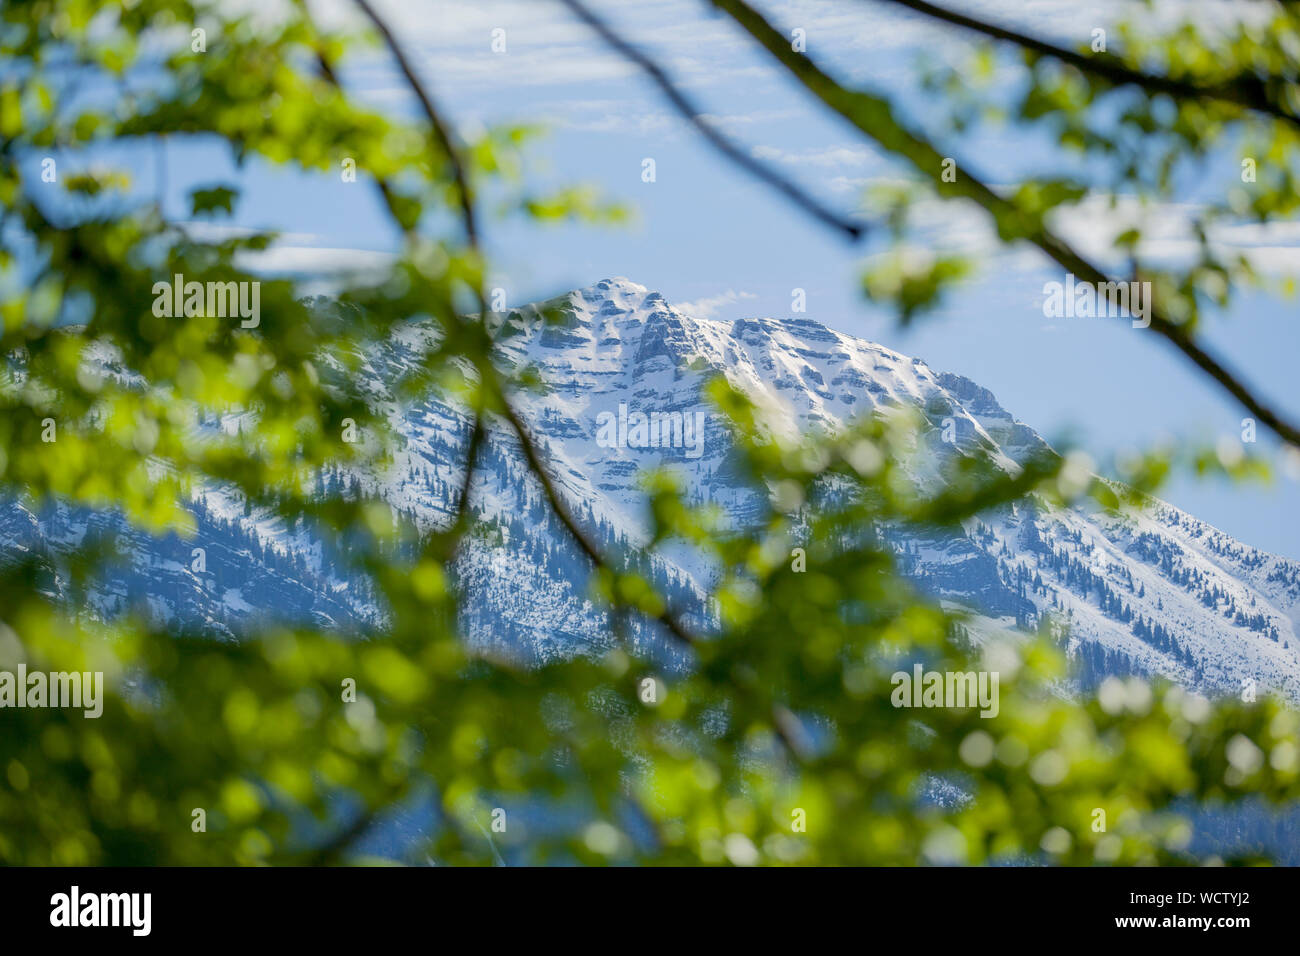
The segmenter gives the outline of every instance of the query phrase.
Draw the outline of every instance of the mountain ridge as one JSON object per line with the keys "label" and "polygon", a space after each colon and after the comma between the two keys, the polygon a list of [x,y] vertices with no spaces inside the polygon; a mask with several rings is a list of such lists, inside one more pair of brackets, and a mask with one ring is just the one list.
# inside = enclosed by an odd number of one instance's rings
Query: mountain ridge
{"label": "mountain ridge", "polygon": [[[810,429],[838,429],[856,417],[896,407],[919,408],[932,424],[924,440],[936,458],[980,446],[1007,471],[1049,445],[978,383],[806,318],[744,318],[730,322],[690,316],[645,287],[619,277],[493,317],[497,354],[504,367],[536,369],[543,386],[517,395],[520,414],[543,447],[554,482],[582,525],[602,544],[636,559],[696,625],[709,628],[709,569],[679,548],[646,560],[634,554],[647,535],[645,500],[636,479],[645,467],[668,463],[680,473],[692,498],[714,502],[737,527],[761,512],[755,492],[732,482],[726,467],[730,444],[721,424],[710,416],[698,458],[679,447],[606,447],[597,441],[602,414],[714,415],[703,390],[715,373],[752,398],[788,438]],[[977,635],[1054,623],[1085,680],[1111,673],[1159,673],[1208,692],[1237,693],[1246,680],[1300,699],[1300,563],[1250,547],[1173,506],[1157,501],[1145,513],[1107,514],[1096,508],[1047,509],[1029,500],[947,531],[901,533],[891,540],[901,570],[935,599],[974,611]],[[234,638],[273,609],[347,631],[382,625],[374,598],[329,559],[329,546],[216,490],[208,488],[195,503],[201,539],[210,545],[209,573],[190,572],[185,541],[150,538],[119,523],[112,526],[131,560],[88,603],[104,615],[142,604],[165,621],[190,622]],[[539,662],[611,644],[609,622],[586,594],[587,567],[545,507],[545,500],[508,431],[493,427],[481,452],[470,503],[486,530],[455,568],[467,601],[461,624],[472,642]],[[322,479],[375,491],[426,529],[446,526],[460,485],[470,423],[460,408],[437,398],[402,400],[387,388],[437,341],[434,329],[412,321],[366,358],[366,380],[402,443],[385,469],[366,467]],[[9,551],[76,546],[91,524],[114,521],[52,504],[38,514],[16,502],[0,511],[0,537]],[[632,642],[653,648],[656,628],[641,621],[632,627]]]}

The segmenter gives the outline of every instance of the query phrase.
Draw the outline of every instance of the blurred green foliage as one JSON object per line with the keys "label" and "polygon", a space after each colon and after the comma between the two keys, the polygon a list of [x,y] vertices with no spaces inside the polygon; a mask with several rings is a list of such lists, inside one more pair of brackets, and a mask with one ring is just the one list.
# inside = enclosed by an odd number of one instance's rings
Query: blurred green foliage
{"label": "blurred green foliage", "polygon": [[[447,572],[469,518],[433,535],[404,525],[377,499],[315,495],[318,469],[365,455],[380,462],[392,439],[353,375],[365,347],[412,317],[441,329],[439,344],[399,387],[413,396],[437,389],[495,428],[517,425],[510,394],[529,385],[494,364],[490,328],[478,319],[485,265],[466,217],[477,193],[499,192],[505,216],[619,219],[585,188],[534,197],[521,184],[528,129],[493,129],[462,145],[440,133],[433,112],[408,122],[361,106],[335,80],[353,40],[319,31],[301,4],[251,20],[203,2],[43,0],[6,3],[0,16],[0,296],[0,483],[22,498],[118,509],[147,530],[188,530],[187,500],[200,489],[220,484],[287,518],[307,517],[356,542],[356,568],[381,594],[387,624],[359,641],[279,626],[235,644],[161,630],[135,618],[106,623],[49,600],[39,564],[8,555],[0,579],[0,668],[105,672],[103,717],[54,708],[0,711],[0,862],[26,864],[330,863],[356,859],[356,843],[393,807],[431,794],[437,812],[425,851],[436,862],[546,861],[696,863],[1188,862],[1189,827],[1169,810],[1176,800],[1293,799],[1300,791],[1297,714],[1276,701],[1207,703],[1176,688],[1111,680],[1093,700],[1063,692],[1064,660],[1045,634],[969,645],[954,615],[911,589],[871,531],[883,522],[944,526],[1022,499],[1063,506],[1087,494],[1118,508],[1119,495],[1071,457],[1047,456],[1011,476],[976,457],[961,460],[938,495],[919,495],[902,468],[928,423],[901,413],[863,422],[845,434],[778,441],[745,398],[719,385],[712,398],[733,423],[740,479],[769,493],[770,509],[752,533],[726,532],[709,508],[687,505],[669,472],[646,476],[658,546],[688,541],[719,568],[716,634],[694,635],[646,581],[593,556],[592,591],[619,613],[656,617],[689,664],[674,672],[629,649],[532,669],[470,656],[453,628],[457,600]],[[260,326],[210,318],[156,319],[152,285],[177,273],[204,280],[255,281],[239,263],[274,240],[264,233],[203,240],[172,224],[131,186],[129,168],[39,179],[40,157],[55,154],[68,169],[91,147],[165,137],[207,137],[246,157],[334,175],[349,157],[391,214],[402,252],[383,281],[346,289],[347,322],[308,309],[289,282],[262,280]],[[1001,708],[991,720],[974,709],[901,710],[890,703],[892,671],[920,655],[933,670],[998,670]],[[1295,15],[1280,13],[1270,35],[1223,51],[1182,33],[1149,51],[1179,72],[1217,77],[1233,61],[1294,70]],[[1063,147],[1121,148],[1088,127],[1089,80],[1035,63],[1022,117],[1059,126]],[[1172,117],[1153,103],[1125,115],[1136,142],[1204,150],[1242,111],[1182,103]],[[814,77],[819,96],[882,135],[886,147],[924,164],[939,155],[894,124],[887,104]],[[1041,235],[1044,215],[1083,193],[1049,182],[1025,185],[993,210],[1005,241]],[[967,269],[944,257],[917,271],[869,276],[867,291],[897,303],[908,319]],[[1293,212],[1295,190],[1278,168],[1248,203],[1262,217]],[[1189,323],[1213,265],[1205,262],[1168,283]],[[221,217],[239,200],[237,185],[195,191],[193,213]],[[1170,465],[1162,453],[1132,466],[1129,498],[1154,489]],[[1272,119],[1271,151],[1290,169],[1295,133]],[[74,573],[92,580],[101,555],[88,548]],[[372,440],[356,445],[341,439],[348,417]],[[488,834],[495,807],[511,816],[505,832]],[[792,548],[806,548],[807,571],[793,570]],[[557,808],[546,825],[521,808]],[[41,441],[46,418],[56,421],[57,442]]]}

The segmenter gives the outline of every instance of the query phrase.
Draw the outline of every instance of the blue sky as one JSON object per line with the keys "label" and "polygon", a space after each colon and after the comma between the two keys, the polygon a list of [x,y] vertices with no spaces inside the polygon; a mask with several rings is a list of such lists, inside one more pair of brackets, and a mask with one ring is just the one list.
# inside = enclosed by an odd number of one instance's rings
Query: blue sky
{"label": "blue sky", "polygon": [[[1049,438],[1070,435],[1100,460],[1166,439],[1238,436],[1243,413],[1157,337],[1117,319],[1047,319],[1042,315],[1043,283],[1064,277],[1031,251],[997,251],[978,213],[957,206],[922,205],[919,237],[928,243],[987,253],[978,276],[911,330],[901,330],[892,315],[865,304],[858,291],[863,262],[875,247],[849,245],[720,159],[675,115],[644,76],[609,51],[557,1],[435,2],[390,1],[377,3],[462,131],[506,121],[543,122],[550,132],[532,151],[537,183],[590,183],[636,210],[633,224],[618,229],[560,225],[542,232],[507,223],[486,224],[494,278],[512,305],[622,274],[692,311],[714,318],[790,315],[792,289],[806,289],[809,317],[922,358],[935,368],[962,373],[993,391],[1008,410]],[[861,208],[865,187],[898,179],[900,170],[790,84],[751,43],[696,0],[594,2],[626,36],[653,52],[720,128],[839,210]],[[340,266],[379,261],[394,243],[366,186],[254,164],[237,174],[225,156],[205,143],[172,142],[166,154],[169,211],[181,218],[193,186],[236,180],[244,188],[235,223],[285,231],[270,261],[281,268],[327,274]],[[778,25],[805,29],[809,54],[849,82],[896,92],[908,122],[925,127],[936,108],[915,83],[919,63],[958,63],[974,49],[967,38],[871,2],[800,0],[759,4]],[[1300,344],[1295,301],[1250,295],[1211,322],[1205,333],[1220,355],[1269,400],[1300,415],[1295,366]],[[1178,479],[1163,496],[1250,544],[1300,559],[1300,483],[1289,460],[1270,488]],[[1170,259],[1188,251],[1176,225],[1203,199],[1236,180],[1236,156],[1226,155],[1185,171],[1185,202],[1146,209],[1088,207],[1064,217],[1059,228],[1099,255],[1125,215],[1143,221]],[[1111,31],[1133,3],[995,2],[956,5],[1076,47],[1097,27]],[[994,184],[1061,170],[1062,160],[1032,136],[994,128],[953,145],[963,162]],[[1225,245],[1244,247],[1269,272],[1300,273],[1300,225],[1285,223],[1269,231],[1247,226],[1224,236]],[[351,87],[397,112],[412,104],[392,66],[376,51],[345,73]],[[345,2],[312,5],[330,22],[356,23]],[[641,182],[642,159],[655,159],[657,180]],[[1209,19],[1238,7],[1210,2],[1201,11]],[[491,51],[495,29],[505,30],[505,53]],[[1260,451],[1277,451],[1261,428]]]}

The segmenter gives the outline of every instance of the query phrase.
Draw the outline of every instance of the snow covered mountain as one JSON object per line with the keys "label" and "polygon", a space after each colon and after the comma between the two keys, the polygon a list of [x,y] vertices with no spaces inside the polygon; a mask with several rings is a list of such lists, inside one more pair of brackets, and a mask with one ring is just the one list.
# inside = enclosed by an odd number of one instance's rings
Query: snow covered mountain
{"label": "snow covered mountain", "polygon": [[[535,305],[500,316],[497,337],[502,363],[535,367],[544,385],[519,397],[520,410],[548,456],[556,485],[597,541],[643,564],[673,602],[706,625],[708,572],[690,557],[646,559],[635,547],[644,539],[644,500],[637,481],[642,468],[668,461],[685,476],[691,496],[717,504],[738,525],[757,510],[754,492],[730,475],[728,436],[701,395],[705,383],[719,373],[765,408],[788,433],[837,428],[876,409],[899,405],[919,408],[934,427],[925,440],[935,459],[978,444],[1008,469],[1046,444],[1000,406],[991,393],[970,381],[807,319],[715,321],[688,316],[657,294],[624,279],[610,279],[549,304],[562,318],[546,323]],[[900,534],[892,541],[905,574],[943,601],[979,612],[976,628],[1031,627],[1048,618],[1068,626],[1068,647],[1086,681],[1108,673],[1159,673],[1208,691],[1237,692],[1247,680],[1300,700],[1300,564],[1256,550],[1167,504],[1119,515],[1092,508],[1052,509],[1026,502],[984,516],[957,531]],[[90,535],[111,535],[127,560],[83,600],[104,614],[143,605],[160,618],[235,636],[271,612],[345,629],[374,625],[381,617],[371,595],[341,572],[330,545],[213,490],[193,503],[200,532],[194,541],[149,538],[112,517],[52,506],[37,514],[17,502],[0,507],[0,555],[75,548]],[[471,501],[486,530],[456,568],[467,599],[462,624],[471,640],[539,661],[611,644],[609,624],[587,597],[587,566],[548,511],[511,435],[494,429],[483,448]],[[322,485],[357,484],[377,492],[428,528],[447,523],[457,494],[469,427],[465,416],[444,401],[400,401],[385,388],[434,341],[430,328],[412,322],[367,362],[377,401],[405,442],[387,469],[324,476]],[[633,624],[633,640],[653,640],[648,625]],[[202,545],[206,567],[196,572],[190,555]]]}

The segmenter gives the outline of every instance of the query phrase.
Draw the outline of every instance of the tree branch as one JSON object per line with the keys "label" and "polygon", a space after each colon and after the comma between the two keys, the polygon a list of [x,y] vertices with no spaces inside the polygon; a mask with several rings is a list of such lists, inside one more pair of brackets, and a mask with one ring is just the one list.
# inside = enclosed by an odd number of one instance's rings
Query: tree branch
{"label": "tree branch", "polygon": [[[524,422],[502,395],[503,415],[507,420],[518,438],[530,468],[538,478],[550,507],[575,543],[597,569],[610,570],[609,562],[571,516],[543,464]],[[665,608],[659,614],[649,615],[660,622],[678,642],[686,646],[695,644],[698,640],[667,607],[665,601]]]}
{"label": "tree branch", "polygon": [[[356,0],[388,45],[419,101],[443,151],[447,156],[458,186],[461,214],[469,247],[478,255],[478,232],[474,207],[468,188],[464,165],[448,130],[427,91],[414,73],[386,24],[364,0]],[[463,534],[469,513],[470,492],[476,468],[477,455],[485,436],[482,408],[475,406],[469,444],[467,450],[464,475],[455,518],[450,530],[453,535]],[[392,185],[382,177],[376,177],[376,185],[391,217],[401,228]],[[315,56],[322,73],[333,86],[342,92],[342,86],[332,66],[322,51],[318,49]],[[481,288],[476,283],[475,292],[480,308],[479,323],[485,322],[487,311],[486,299]],[[413,235],[412,230],[404,230],[409,240]],[[304,16],[308,15],[304,5]]]}
{"label": "tree branch", "polygon": [[472,423],[472,428],[466,456],[465,471],[457,506],[456,516],[451,531],[455,534],[463,533],[470,514],[469,509],[471,488],[479,450],[485,438],[485,429],[481,409],[475,407]]}
{"label": "tree branch", "polygon": [[1131,67],[1117,56],[1107,53],[1084,54],[929,3],[924,0],[872,0],[906,8],[927,17],[972,31],[997,40],[1013,43],[1031,52],[1058,60],[1117,86],[1138,85],[1151,92],[1164,93],[1182,99],[1213,99],[1243,107],[1300,128],[1300,117],[1286,110],[1268,96],[1266,86],[1255,77],[1244,75],[1224,83],[1205,85],[1144,71]]}
{"label": "tree branch", "polygon": [[477,253],[479,243],[477,222],[465,167],[447,124],[443,120],[430,95],[410,64],[387,24],[377,14],[367,0],[355,0],[358,6],[366,15],[384,40],[416,97],[429,123],[440,148],[448,160],[459,195],[461,215],[469,244]]}
{"label": "tree branch", "polygon": [[[542,486],[550,507],[566,530],[597,569],[609,569],[609,562],[577,525],[560,497],[522,420],[511,404],[488,357],[476,364],[482,389],[490,387],[501,407],[501,413],[510,424],[519,440],[529,466]],[[467,177],[456,147],[429,94],[402,52],[391,31],[366,0],[355,0],[381,35],[419,101],[441,147],[449,158],[460,191],[461,213],[468,243],[475,253],[479,254],[479,239],[472,197],[467,188]],[[665,601],[665,609],[655,616],[679,642],[690,646],[696,639],[667,607]],[[465,509],[474,466],[475,440],[483,441],[481,411],[477,410],[460,506]],[[486,301],[481,288],[476,288],[480,306],[479,324],[484,325],[488,313]],[[391,190],[381,179],[380,187],[392,213]],[[320,57],[328,78],[337,85],[338,81],[327,63]]]}
{"label": "tree branch", "polygon": [[561,0],[574,14],[590,26],[611,48],[643,70],[655,83],[678,112],[685,117],[714,148],[731,162],[785,196],[810,215],[844,234],[851,240],[858,240],[865,232],[864,225],[846,219],[803,191],[795,183],[759,161],[728,139],[706,120],[692,101],[682,93],[657,63],[625,40],[580,0]]}
{"label": "tree branch", "polygon": [[[785,37],[743,0],[711,0],[757,41],[812,94],[890,152],[903,157],[934,183],[940,196],[966,198],[980,205],[997,222],[999,233],[1016,232],[1066,269],[1085,281],[1100,284],[1114,280],[1039,221],[1031,221],[1016,204],[1002,197],[963,167],[955,183],[942,181],[943,156],[926,140],[896,121],[889,101],[864,91],[844,88],[805,55],[793,52]],[[1220,361],[1195,342],[1189,330],[1152,305],[1150,328],[1168,341],[1285,441],[1300,448],[1300,428],[1265,404]]]}

